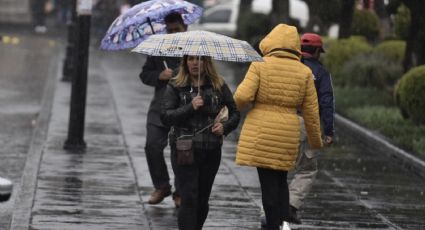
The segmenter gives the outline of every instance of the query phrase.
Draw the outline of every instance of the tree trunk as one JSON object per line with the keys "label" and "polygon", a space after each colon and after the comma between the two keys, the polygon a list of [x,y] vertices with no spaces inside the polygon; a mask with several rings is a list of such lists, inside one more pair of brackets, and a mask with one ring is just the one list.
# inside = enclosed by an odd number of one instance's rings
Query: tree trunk
{"label": "tree trunk", "polygon": [[241,27],[243,20],[247,20],[245,16],[244,18],[245,15],[251,13],[251,9],[253,0],[240,0],[239,11],[238,19],[237,22],[237,26],[236,37],[241,38],[242,36],[242,30],[241,32],[242,26]]}
{"label": "tree trunk", "polygon": [[284,23],[288,24],[290,22],[289,11],[289,0],[273,0],[272,3],[272,10],[270,14],[271,27],[274,28],[277,24]]}
{"label": "tree trunk", "polygon": [[406,42],[406,46],[405,57],[403,63],[403,67],[405,72],[414,67],[418,65],[425,65],[425,30],[421,29],[425,27],[425,17],[423,14],[423,9],[425,9],[425,1],[421,0],[402,0],[403,3],[409,8],[411,16],[411,25],[410,25],[408,38]]}
{"label": "tree trunk", "polygon": [[[309,20],[306,27],[306,32],[314,32],[320,34],[321,34],[325,31],[324,28],[325,27],[322,20],[320,16],[320,11],[319,13],[320,8],[320,4],[323,4],[323,2],[321,3],[320,1],[314,0],[305,0],[303,1],[307,4],[309,11]],[[318,28],[318,30],[314,30],[315,26],[319,27]]]}
{"label": "tree trunk", "polygon": [[355,0],[342,0],[341,15],[341,17],[339,27],[339,39],[351,37],[351,28],[353,16],[354,12]]}

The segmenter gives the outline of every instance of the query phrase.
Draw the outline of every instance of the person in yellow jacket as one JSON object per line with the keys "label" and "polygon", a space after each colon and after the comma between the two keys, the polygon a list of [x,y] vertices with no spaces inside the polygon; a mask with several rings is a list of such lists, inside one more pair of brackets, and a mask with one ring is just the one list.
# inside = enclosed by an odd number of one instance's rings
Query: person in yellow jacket
{"label": "person in yellow jacket", "polygon": [[308,137],[309,146],[313,149],[318,149],[322,147],[317,96],[314,84],[314,77],[310,69],[300,62],[301,55],[299,35],[295,27],[284,24],[278,24],[261,42],[259,47],[264,57],[264,62],[258,62],[252,63],[244,79],[235,92],[234,99],[239,110],[243,109],[248,103],[253,105],[247,116],[243,125],[238,145],[236,157],[236,163],[240,165],[256,167],[258,172],[262,194],[262,201],[266,215],[267,229],[273,230],[278,229],[282,222],[289,220],[289,196],[287,180],[287,172],[294,168],[298,153],[300,134],[300,122],[297,114],[297,110],[301,111]]}

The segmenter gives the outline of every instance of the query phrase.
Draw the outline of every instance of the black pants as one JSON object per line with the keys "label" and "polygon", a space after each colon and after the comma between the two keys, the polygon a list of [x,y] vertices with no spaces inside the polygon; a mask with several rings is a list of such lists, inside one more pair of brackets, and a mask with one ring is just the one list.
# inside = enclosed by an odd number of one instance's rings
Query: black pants
{"label": "black pants", "polygon": [[33,22],[35,26],[45,25],[45,17],[46,19],[45,7],[47,0],[31,0],[30,3],[31,10],[32,14]]}
{"label": "black pants", "polygon": [[[168,133],[170,129],[166,127],[157,126],[152,124],[147,124],[147,133],[145,149],[146,156],[149,169],[152,181],[155,189],[167,189],[171,187],[169,180],[170,180],[164,156],[164,150],[167,145],[168,141]],[[175,188],[176,190],[175,195],[178,194],[178,187],[175,181]]]}
{"label": "black pants", "polygon": [[266,217],[267,225],[267,230],[278,230],[283,221],[288,219],[289,215],[289,194],[287,180],[287,171],[281,171],[261,168],[257,168],[258,173],[261,186],[262,197],[262,201]]}
{"label": "black pants", "polygon": [[181,198],[181,205],[178,211],[178,226],[180,230],[201,230],[209,212],[209,205],[208,203],[214,180],[220,165],[221,157],[221,149],[219,149],[208,151],[195,149],[194,155],[195,161],[193,165],[185,166],[177,165],[176,162],[175,146],[172,149],[172,158],[174,170],[179,184],[179,191]]}

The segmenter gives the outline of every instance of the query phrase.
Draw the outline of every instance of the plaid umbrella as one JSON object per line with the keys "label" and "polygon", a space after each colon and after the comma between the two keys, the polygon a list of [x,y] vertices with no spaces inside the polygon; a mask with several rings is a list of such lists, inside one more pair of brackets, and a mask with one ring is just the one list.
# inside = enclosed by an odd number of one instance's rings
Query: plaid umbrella
{"label": "plaid umbrella", "polygon": [[101,48],[105,50],[117,50],[131,48],[136,46],[152,34],[158,34],[166,32],[164,17],[171,12],[177,12],[181,14],[185,24],[188,25],[193,23],[202,15],[203,9],[197,5],[181,0],[151,0],[136,5],[131,8],[125,13],[116,18],[109,28],[101,43]]}
{"label": "plaid umbrella", "polygon": [[158,56],[181,57],[185,55],[198,56],[209,56],[216,60],[242,62],[263,61],[262,57],[245,41],[235,39],[222,35],[206,31],[191,31],[179,33],[156,35],[151,36],[131,51],[154,56]]}

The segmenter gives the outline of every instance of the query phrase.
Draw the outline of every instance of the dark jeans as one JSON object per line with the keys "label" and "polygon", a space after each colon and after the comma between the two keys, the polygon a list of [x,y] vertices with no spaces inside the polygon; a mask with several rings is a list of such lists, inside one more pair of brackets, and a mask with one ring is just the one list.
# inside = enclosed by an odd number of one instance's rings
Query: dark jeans
{"label": "dark jeans", "polygon": [[193,165],[186,166],[176,165],[176,157],[175,148],[173,145],[172,150],[172,160],[175,174],[178,179],[180,196],[181,196],[181,205],[178,211],[178,226],[180,230],[201,230],[208,214],[209,209],[209,205],[208,203],[213,184],[221,161],[221,149],[211,150],[207,151],[203,150],[195,150],[194,155],[195,161]]}
{"label": "dark jeans", "polygon": [[[145,149],[146,156],[149,169],[152,181],[155,189],[166,189],[171,187],[169,180],[170,180],[164,156],[164,150],[167,145],[168,141],[168,133],[170,129],[166,127],[163,127],[150,124],[147,124],[147,133]],[[178,187],[175,181],[175,188],[176,190],[175,195],[178,194]]]}
{"label": "dark jeans", "polygon": [[33,24],[36,26],[45,25],[45,20],[46,16],[45,9],[45,5],[47,1],[48,0],[32,0],[30,1],[31,13],[32,11]]}
{"label": "dark jeans", "polygon": [[281,171],[261,168],[257,168],[258,173],[261,186],[262,197],[262,201],[266,217],[267,225],[267,230],[278,230],[280,225],[282,224],[283,220],[288,220],[289,214],[289,194],[287,180],[287,171]]}

